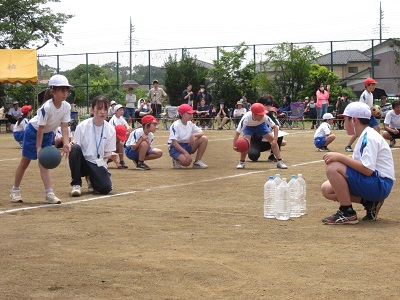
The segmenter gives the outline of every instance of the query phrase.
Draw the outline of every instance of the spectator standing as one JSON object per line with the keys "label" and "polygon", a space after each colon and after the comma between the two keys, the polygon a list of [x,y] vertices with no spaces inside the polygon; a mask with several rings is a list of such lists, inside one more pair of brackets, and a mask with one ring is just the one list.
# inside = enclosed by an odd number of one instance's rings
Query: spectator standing
{"label": "spectator standing", "polygon": [[207,90],[206,86],[204,85],[200,85],[200,90],[198,92],[196,97],[197,103],[200,103],[200,101],[203,97],[205,100],[205,104],[209,106],[211,105],[212,101],[212,96]]}
{"label": "spectator standing", "polygon": [[186,89],[182,92],[182,103],[180,104],[188,104],[193,107],[194,103],[194,98],[195,98],[194,94],[192,90],[192,84],[188,84]]}
{"label": "spectator standing", "polygon": [[317,126],[319,126],[321,122],[322,116],[326,113],[327,113],[329,103],[330,91],[330,85],[327,85],[327,89],[325,91],[324,84],[320,84],[319,88],[316,92],[316,96],[317,102],[316,101],[317,111]]}
{"label": "spectator standing", "polygon": [[159,87],[159,83],[158,80],[153,80],[153,86],[150,90],[148,96],[148,102],[151,103],[151,107],[152,113],[155,118],[159,118],[159,116],[162,111],[162,104],[167,97],[166,93],[163,89]]}
{"label": "spectator standing", "polygon": [[126,105],[124,111],[124,116],[128,123],[132,124],[132,128],[133,126],[135,116],[134,115],[136,108],[135,109],[136,101],[136,96],[137,95],[133,94],[133,88],[131,87],[128,88],[128,92],[126,95]]}
{"label": "spectator standing", "polygon": [[248,100],[247,96],[243,95],[242,96],[242,101],[243,99],[242,103],[243,101],[243,107],[247,110],[245,111],[249,111],[251,106],[251,103],[248,102]]}

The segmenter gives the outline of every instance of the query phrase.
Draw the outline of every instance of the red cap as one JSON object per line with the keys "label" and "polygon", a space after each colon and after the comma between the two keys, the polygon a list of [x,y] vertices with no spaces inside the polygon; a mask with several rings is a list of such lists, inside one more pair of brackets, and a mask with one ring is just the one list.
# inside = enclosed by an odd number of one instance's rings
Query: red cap
{"label": "red cap", "polygon": [[125,126],[120,124],[121,125],[116,125],[115,128],[117,138],[123,141],[125,141],[127,139],[126,134],[127,130],[126,132],[126,128]]}
{"label": "red cap", "polygon": [[192,110],[194,109],[188,104],[183,104],[178,107],[178,113],[181,114],[186,113],[193,114],[197,111],[196,110]]}
{"label": "red cap", "polygon": [[253,114],[260,115],[264,115],[268,113],[268,111],[266,111],[263,104],[259,103],[254,103],[251,107],[251,111]]}
{"label": "red cap", "polygon": [[23,106],[21,109],[22,113],[25,114],[29,112],[32,108],[32,106],[30,105],[25,105],[27,106]]}
{"label": "red cap", "polygon": [[367,78],[364,82],[365,86],[369,85],[370,84],[375,84],[379,83],[372,78]]}
{"label": "red cap", "polygon": [[159,124],[159,123],[154,116],[150,115],[147,115],[143,116],[143,117],[141,121],[142,125],[144,125],[150,123]]}

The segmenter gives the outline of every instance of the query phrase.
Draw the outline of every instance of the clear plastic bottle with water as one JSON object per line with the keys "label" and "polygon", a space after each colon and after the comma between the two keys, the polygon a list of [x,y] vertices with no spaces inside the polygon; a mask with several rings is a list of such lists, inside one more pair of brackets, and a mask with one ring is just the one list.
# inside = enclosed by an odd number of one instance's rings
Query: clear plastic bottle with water
{"label": "clear plastic bottle with water", "polygon": [[289,189],[288,182],[287,184],[286,178],[282,178],[282,183],[278,186],[276,194],[276,214],[275,218],[279,220],[288,220],[290,217],[290,213],[291,209],[290,206]]}
{"label": "clear plastic bottle with water", "polygon": [[301,215],[305,215],[306,213],[306,183],[303,177],[302,178],[302,174],[298,174],[297,180],[300,185],[300,201],[301,211]]}
{"label": "clear plastic bottle with water", "polygon": [[288,184],[289,188],[289,195],[291,204],[291,208],[290,217],[300,217],[301,215],[300,194],[300,185],[296,178],[296,175],[292,175],[290,180]]}
{"label": "clear plastic bottle with water", "polygon": [[276,186],[277,187],[278,187],[282,181],[281,176],[280,178],[280,174],[276,174],[275,177],[274,182],[275,180]]}
{"label": "clear plastic bottle with water", "polygon": [[275,206],[276,190],[276,184],[273,176],[269,176],[269,180],[264,184],[264,217],[267,218],[275,218],[276,210]]}

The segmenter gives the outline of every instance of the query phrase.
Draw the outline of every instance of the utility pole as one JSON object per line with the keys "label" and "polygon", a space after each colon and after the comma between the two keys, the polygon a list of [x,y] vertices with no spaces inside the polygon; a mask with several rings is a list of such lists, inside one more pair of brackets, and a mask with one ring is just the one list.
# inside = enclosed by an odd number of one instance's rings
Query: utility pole
{"label": "utility pole", "polygon": [[383,12],[381,6],[381,0],[380,2],[380,10],[379,25],[380,39],[380,43],[382,43],[382,26]]}
{"label": "utility pole", "polygon": [[129,79],[132,80],[132,32],[135,32],[135,27],[136,26],[132,25],[132,22],[131,17],[130,18],[130,39],[129,43],[130,47],[130,75]]}

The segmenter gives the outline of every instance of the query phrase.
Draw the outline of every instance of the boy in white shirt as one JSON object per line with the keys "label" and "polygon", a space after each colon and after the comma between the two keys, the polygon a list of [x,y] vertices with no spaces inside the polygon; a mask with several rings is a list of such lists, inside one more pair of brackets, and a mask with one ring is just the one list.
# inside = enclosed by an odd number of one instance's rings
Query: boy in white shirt
{"label": "boy in white shirt", "polygon": [[170,133],[168,142],[169,146],[169,153],[172,158],[174,168],[177,169],[182,168],[182,166],[189,166],[192,162],[191,154],[196,153],[196,157],[193,163],[193,168],[199,168],[204,169],[209,167],[201,160],[204,154],[208,144],[208,139],[204,134],[201,129],[192,122],[193,114],[197,111],[187,104],[181,104],[178,108],[180,119],[176,120],[170,127]]}
{"label": "boy in white shirt", "polygon": [[[127,122],[124,117],[124,108],[121,104],[117,104],[114,108],[114,113],[113,117],[109,120],[109,123],[114,126],[114,127],[118,125],[122,125],[126,127],[126,131],[130,134],[132,131],[132,129]],[[119,153],[119,160],[120,158],[119,164],[120,164],[122,168],[127,169],[128,167],[124,161],[124,146],[118,141],[117,140],[116,148],[116,152]]]}
{"label": "boy in white shirt", "polygon": [[314,135],[314,144],[318,149],[318,151],[323,152],[325,152],[330,151],[327,146],[331,143],[332,143],[335,138],[335,135],[331,133],[331,125],[332,127],[334,116],[330,113],[325,113],[323,116],[323,121],[316,131]]}
{"label": "boy in white shirt", "polygon": [[394,174],[394,165],[391,151],[387,143],[379,133],[369,126],[370,123],[371,111],[367,104],[360,102],[353,102],[348,105],[343,113],[345,129],[348,135],[354,135],[359,138],[355,146],[352,158],[344,154],[332,152],[324,154],[323,158],[326,164],[326,174],[328,180],[323,183],[321,187],[322,195],[329,200],[340,202],[340,206],[336,213],[321,220],[325,224],[333,225],[352,224],[357,224],[358,222],[356,211],[353,210],[352,203],[358,203],[362,204],[367,212],[362,221],[375,221],[379,211],[384,201],[390,193],[395,179]]}
{"label": "boy in white shirt", "polygon": [[396,143],[396,139],[400,138],[400,102],[399,100],[395,100],[392,104],[392,110],[391,110],[387,113],[385,118],[384,121],[384,127],[385,131],[383,133],[383,137],[388,140],[390,141],[390,147],[394,147]]}
{"label": "boy in white shirt", "polygon": [[160,158],[162,155],[162,150],[157,148],[152,147],[152,143],[154,139],[154,132],[156,131],[158,123],[154,116],[150,115],[146,115],[141,119],[142,127],[134,130],[130,135],[125,145],[125,153],[128,158],[134,161],[136,165],[136,169],[141,170],[149,170],[151,169],[148,165],[143,162],[146,160],[151,160]]}

